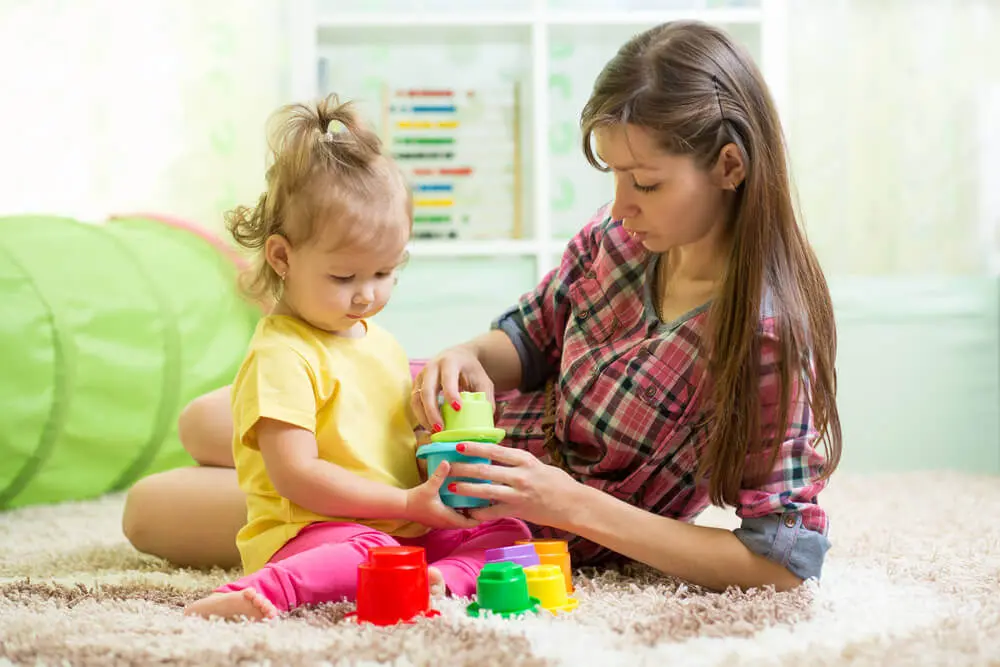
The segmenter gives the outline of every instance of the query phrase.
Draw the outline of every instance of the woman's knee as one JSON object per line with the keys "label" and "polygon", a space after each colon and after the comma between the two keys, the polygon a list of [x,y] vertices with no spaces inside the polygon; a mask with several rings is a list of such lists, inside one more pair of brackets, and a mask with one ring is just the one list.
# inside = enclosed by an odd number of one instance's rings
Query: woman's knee
{"label": "woman's knee", "polygon": [[201,396],[188,403],[182,410],[178,417],[178,436],[183,447],[195,460],[199,460],[199,456],[203,450],[201,437],[202,429],[200,423],[203,418],[205,396]]}
{"label": "woman's knee", "polygon": [[122,530],[129,542],[139,551],[164,558],[178,565],[193,567],[229,567],[239,564],[239,554],[236,548],[236,535],[246,520],[246,499],[238,485],[235,471],[227,468],[194,466],[175,469],[151,475],[137,482],[127,493],[122,519]]}
{"label": "woman's knee", "polygon": [[127,491],[122,518],[122,529],[125,537],[137,550],[147,553],[153,551],[152,537],[155,532],[155,516],[156,508],[170,501],[169,490],[163,480],[163,472],[140,479]]}
{"label": "woman's knee", "polygon": [[200,464],[232,467],[231,439],[232,435],[232,422],[229,407],[230,387],[225,387],[194,399],[185,406],[178,417],[178,436],[184,449]]}

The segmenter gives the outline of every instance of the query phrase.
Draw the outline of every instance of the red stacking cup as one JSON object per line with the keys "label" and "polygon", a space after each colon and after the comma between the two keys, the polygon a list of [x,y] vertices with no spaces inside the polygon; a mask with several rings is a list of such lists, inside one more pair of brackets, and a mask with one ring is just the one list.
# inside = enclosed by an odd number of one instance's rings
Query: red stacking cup
{"label": "red stacking cup", "polygon": [[383,626],[410,621],[420,614],[431,616],[438,614],[430,608],[430,596],[428,574],[424,548],[419,547],[376,547],[369,549],[368,560],[358,566],[357,621]]}

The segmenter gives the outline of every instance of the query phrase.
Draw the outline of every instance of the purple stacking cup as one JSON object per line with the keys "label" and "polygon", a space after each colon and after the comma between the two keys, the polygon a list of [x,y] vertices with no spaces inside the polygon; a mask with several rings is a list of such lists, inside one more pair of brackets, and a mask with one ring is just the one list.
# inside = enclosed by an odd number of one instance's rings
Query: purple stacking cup
{"label": "purple stacking cup", "polygon": [[533,545],[527,544],[490,549],[485,551],[486,563],[499,562],[511,562],[519,565],[523,567],[528,567],[540,564],[540,559],[538,554]]}

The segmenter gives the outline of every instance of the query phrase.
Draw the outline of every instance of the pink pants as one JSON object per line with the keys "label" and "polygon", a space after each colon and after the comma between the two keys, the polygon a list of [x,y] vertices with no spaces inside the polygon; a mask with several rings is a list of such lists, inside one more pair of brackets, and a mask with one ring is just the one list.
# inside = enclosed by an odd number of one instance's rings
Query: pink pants
{"label": "pink pants", "polygon": [[326,522],[313,524],[305,528],[274,555],[265,567],[236,581],[218,588],[216,592],[228,592],[252,588],[261,593],[281,611],[288,611],[298,606],[357,599],[357,566],[367,559],[367,548],[381,546],[420,546],[425,548],[428,563],[440,570],[450,594],[461,597],[471,596],[476,591],[476,579],[485,562],[485,550],[513,545],[515,541],[532,537],[524,522],[509,518],[482,523],[472,529],[452,530],[433,530],[418,538],[395,538],[385,533],[359,524]]}

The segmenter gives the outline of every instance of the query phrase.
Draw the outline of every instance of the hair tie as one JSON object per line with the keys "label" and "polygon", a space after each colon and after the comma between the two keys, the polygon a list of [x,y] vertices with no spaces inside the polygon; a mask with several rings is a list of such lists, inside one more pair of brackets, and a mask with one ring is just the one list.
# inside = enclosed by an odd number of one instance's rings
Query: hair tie
{"label": "hair tie", "polygon": [[333,119],[328,122],[326,130],[322,138],[324,141],[331,142],[334,140],[334,135],[348,131],[347,127],[341,120]]}

